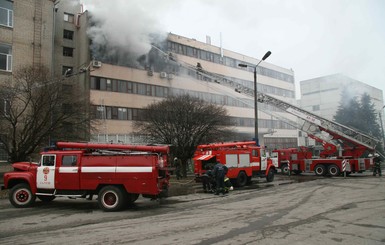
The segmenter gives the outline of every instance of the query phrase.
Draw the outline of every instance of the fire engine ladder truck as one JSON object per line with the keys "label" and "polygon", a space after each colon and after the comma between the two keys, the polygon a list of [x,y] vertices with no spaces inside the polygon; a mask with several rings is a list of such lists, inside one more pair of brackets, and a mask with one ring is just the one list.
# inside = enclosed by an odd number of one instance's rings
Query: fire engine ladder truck
{"label": "fire engine ladder truck", "polygon": [[[336,149],[340,143],[343,144],[345,153],[344,155],[348,156],[359,157],[367,150],[371,152],[375,151],[375,146],[378,144],[379,140],[371,136],[365,134],[361,132],[307,111],[291,104],[261,92],[257,92],[257,98],[258,102],[267,104],[273,106],[298,118],[300,122],[295,122],[285,117],[281,116],[277,113],[274,113],[270,110],[264,110],[263,107],[258,108],[270,115],[289,124],[306,133],[311,137],[325,145]],[[250,97],[254,98],[254,90],[234,81],[229,81],[222,78],[219,75],[206,72],[200,66],[195,70],[202,75],[211,78],[210,80],[216,83],[232,88],[238,93],[242,93]]]}

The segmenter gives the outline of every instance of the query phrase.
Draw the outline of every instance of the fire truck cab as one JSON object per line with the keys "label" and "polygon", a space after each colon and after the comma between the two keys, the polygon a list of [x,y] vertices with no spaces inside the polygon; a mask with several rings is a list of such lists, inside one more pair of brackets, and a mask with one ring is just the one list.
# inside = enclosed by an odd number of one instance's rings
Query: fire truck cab
{"label": "fire truck cab", "polygon": [[252,177],[265,177],[268,182],[274,181],[275,168],[271,160],[267,157],[265,149],[256,145],[255,141],[250,141],[248,142],[235,142],[201,145],[198,146],[193,158],[194,162],[194,172],[198,181],[204,172],[212,169],[217,162],[226,165],[228,169],[227,177],[238,187],[241,187],[251,182]]}
{"label": "fire truck cab", "polygon": [[281,170],[281,173],[286,174],[288,174],[289,168],[297,174],[303,172],[299,169],[295,169],[289,164],[293,164],[293,159],[311,159],[312,157],[312,152],[307,149],[307,147],[300,147],[298,148],[291,148],[277,149],[272,151],[271,155],[271,159],[273,163],[276,168]]}
{"label": "fire truck cab", "polygon": [[169,150],[169,146],[147,146],[111,144],[74,143],[72,142],[58,142],[55,147],[42,151],[39,163],[25,162],[13,163],[14,171],[4,174],[4,188],[10,189],[9,198],[12,205],[19,208],[32,206],[36,197],[44,202],[49,202],[59,196],[73,198],[85,198],[97,194],[99,207],[105,211],[116,211],[131,203],[135,202],[141,193],[143,197],[157,198],[166,196],[170,178],[167,167],[167,159]]}

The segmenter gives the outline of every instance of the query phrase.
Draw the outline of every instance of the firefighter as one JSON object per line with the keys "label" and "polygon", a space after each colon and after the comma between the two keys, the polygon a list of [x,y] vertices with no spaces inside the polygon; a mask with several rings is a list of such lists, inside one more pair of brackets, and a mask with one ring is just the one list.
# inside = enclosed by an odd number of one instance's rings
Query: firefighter
{"label": "firefighter", "polygon": [[374,160],[373,158],[374,163],[373,170],[373,176],[376,176],[378,172],[379,176],[382,176],[381,167],[381,159],[378,153],[375,153],[374,156]]}
{"label": "firefighter", "polygon": [[212,172],[211,170],[207,170],[206,172],[202,174],[202,181],[203,189],[205,193],[212,192],[213,192],[212,179],[213,175],[212,177]]}
{"label": "firefighter", "polygon": [[215,195],[219,195],[220,193],[225,194],[224,178],[227,173],[227,167],[219,162],[217,162],[217,163],[214,167],[213,171],[212,171],[216,181],[216,190]]}
{"label": "firefighter", "polygon": [[176,156],[174,159],[175,172],[177,180],[181,179],[182,178],[181,171],[181,162]]}
{"label": "firefighter", "polygon": [[225,185],[224,189],[225,193],[229,193],[229,191],[233,190],[233,188],[232,184],[230,180],[227,176],[225,176],[224,181],[224,187]]}

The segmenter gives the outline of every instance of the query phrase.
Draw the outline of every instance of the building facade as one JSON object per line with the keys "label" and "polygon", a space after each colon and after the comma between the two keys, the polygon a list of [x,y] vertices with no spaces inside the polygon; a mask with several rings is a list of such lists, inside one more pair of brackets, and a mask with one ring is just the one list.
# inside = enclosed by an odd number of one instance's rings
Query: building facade
{"label": "building facade", "polygon": [[317,114],[330,120],[332,120],[342,99],[342,91],[347,89],[348,94],[351,98],[355,97],[359,97],[366,92],[371,98],[376,110],[380,112],[384,104],[383,99],[383,94],[382,90],[376,88],[341,74],[335,74],[327,76],[311,79],[300,82],[301,98],[301,107],[304,109]]}
{"label": "building facade", "polygon": [[[140,119],[140,112],[149,104],[163,99],[169,96],[187,93],[215,104],[224,106],[235,125],[236,136],[235,140],[250,140],[254,138],[254,98],[224,84],[236,84],[250,89],[254,87],[253,68],[260,60],[193,39],[175,35],[170,33],[164,43],[158,47],[154,46],[142,64],[138,66],[120,66],[91,59],[87,28],[89,27],[88,12],[83,10],[79,0],[62,1],[46,0],[28,0],[18,1],[0,0],[0,82],[6,82],[18,68],[26,66],[38,66],[43,65],[49,68],[52,76],[62,76],[64,84],[67,79],[75,80],[95,107],[96,120],[94,124],[91,140],[101,142],[119,142],[132,143],[143,142],[143,137],[137,135],[133,123]],[[282,113],[277,109],[259,103],[259,133],[258,137],[260,144],[271,148],[298,146],[297,130],[284,122],[274,118],[265,111],[274,111]],[[258,91],[272,95],[291,103],[295,103],[295,93],[294,72],[264,61],[257,68]],[[5,161],[7,157],[0,148],[0,160]],[[6,103],[2,100],[0,110],[5,110]],[[239,64],[246,64],[250,67],[240,67]]]}
{"label": "building facade", "polygon": [[332,75],[306,80],[300,82],[301,98],[300,103],[302,108],[308,111],[312,112],[330,120],[332,120],[337,111],[342,99],[342,93],[344,89],[345,91],[344,95],[352,98],[356,97],[359,98],[362,94],[366,93],[370,96],[376,110],[379,114],[378,121],[380,125],[384,122],[384,113],[382,112],[384,104],[383,97],[383,91],[371,86],[341,74]]}
{"label": "building facade", "polygon": [[[253,70],[259,60],[205,43],[173,34],[169,34],[163,49],[156,48],[151,52],[160,57],[168,56],[168,61],[163,64],[159,64],[155,61],[145,63],[142,68],[125,67],[102,63],[101,67],[95,67],[91,73],[91,85],[90,96],[92,103],[96,105],[97,114],[99,119],[96,126],[98,132],[93,136],[93,141],[136,142],[142,140],[136,136],[133,122],[139,119],[140,111],[149,104],[171,95],[188,94],[198,97],[208,102],[224,106],[234,123],[237,136],[236,140],[252,140],[254,136],[254,98],[238,92],[232,87],[222,85],[225,84],[239,84],[247,88],[254,89]],[[295,88],[293,71],[263,61],[257,68],[258,90],[275,96],[295,104]],[[259,140],[261,144],[269,148],[297,146],[297,130],[284,122],[277,120],[263,111],[270,110],[278,110],[259,103]],[[238,64],[246,64],[251,67],[243,68]]]}
{"label": "building facade", "polygon": [[[66,75],[77,74],[70,79],[78,80],[85,92],[89,84],[88,80],[89,76],[79,73],[80,69],[89,65],[90,61],[89,55],[88,40],[86,32],[87,22],[86,12],[83,12],[82,7],[79,0],[64,1],[42,0],[26,0],[20,1],[0,0],[0,84],[7,82],[18,69],[23,67],[32,66],[36,67],[43,66],[47,67],[53,76],[62,76],[67,71]],[[1,100],[0,107],[1,112],[5,111],[7,105],[5,100]],[[7,157],[0,147],[0,161],[5,161]],[[4,133],[0,137],[6,137]]]}

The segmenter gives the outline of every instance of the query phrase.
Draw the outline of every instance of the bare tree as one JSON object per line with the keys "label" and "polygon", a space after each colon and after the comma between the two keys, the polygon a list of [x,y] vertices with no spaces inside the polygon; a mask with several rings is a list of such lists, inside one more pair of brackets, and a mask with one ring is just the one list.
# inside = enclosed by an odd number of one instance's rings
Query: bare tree
{"label": "bare tree", "polygon": [[141,116],[142,121],[138,121],[135,125],[139,129],[139,133],[147,135],[156,143],[167,144],[172,144],[173,154],[182,160],[183,175],[186,176],[186,168],[187,160],[192,158],[197,145],[205,143],[222,141],[232,137],[232,133],[230,120],[225,109],[221,106],[213,105],[197,98],[186,95],[179,95],[181,96],[170,97],[160,102],[151,104],[144,109]]}
{"label": "bare tree", "polygon": [[89,107],[90,105],[88,96],[81,92],[70,78],[52,78],[47,68],[43,67],[36,68],[31,66],[18,69],[9,80],[0,82],[0,100],[5,105],[0,112],[0,131],[3,135],[0,140],[11,162],[28,160],[29,156],[39,150],[41,146],[47,146],[52,140],[65,140],[84,139],[89,137],[90,124]]}

